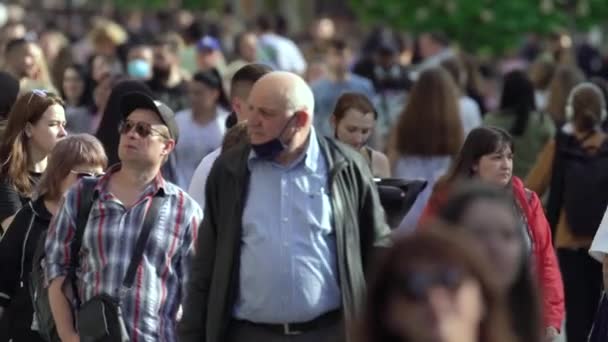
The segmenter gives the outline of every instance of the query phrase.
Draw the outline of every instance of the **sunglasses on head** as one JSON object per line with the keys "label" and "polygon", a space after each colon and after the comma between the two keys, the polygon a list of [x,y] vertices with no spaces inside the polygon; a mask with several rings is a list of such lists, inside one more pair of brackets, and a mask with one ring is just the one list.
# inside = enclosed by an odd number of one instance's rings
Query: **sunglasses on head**
{"label": "sunglasses on head", "polygon": [[397,292],[403,295],[407,298],[413,301],[422,301],[427,299],[430,289],[437,287],[442,287],[452,291],[458,290],[464,278],[464,274],[460,270],[452,269],[444,269],[437,271],[411,272],[397,281],[395,288]]}
{"label": "sunglasses on head", "polygon": [[119,134],[126,134],[134,130],[140,137],[145,138],[153,134],[168,138],[168,137],[152,127],[152,125],[148,123],[140,121],[136,122],[128,120],[122,122],[119,126]]}
{"label": "sunglasses on head", "polygon": [[34,89],[32,90],[26,105],[29,105],[34,95],[38,96],[42,98],[46,98],[48,94],[47,95],[47,91],[40,89]]}
{"label": "sunglasses on head", "polygon": [[98,173],[83,171],[71,170],[70,172],[76,175],[77,178],[80,179],[86,177],[97,177],[105,175],[105,173],[104,172]]}

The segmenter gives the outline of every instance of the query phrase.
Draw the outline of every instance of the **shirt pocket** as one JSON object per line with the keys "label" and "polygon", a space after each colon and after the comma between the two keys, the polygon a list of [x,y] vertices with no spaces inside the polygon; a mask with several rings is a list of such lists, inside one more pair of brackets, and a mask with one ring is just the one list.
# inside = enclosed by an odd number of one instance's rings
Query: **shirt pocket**
{"label": "shirt pocket", "polygon": [[316,232],[322,235],[328,235],[333,233],[332,224],[332,210],[330,197],[327,188],[325,178],[310,177],[304,189],[301,189],[303,198],[302,207],[304,210],[305,220],[314,232]]}
{"label": "shirt pocket", "polygon": [[156,216],[154,224],[154,228],[150,234],[150,238],[146,247],[146,252],[150,255],[163,256],[163,263],[167,260],[173,260],[183,246],[188,220],[187,215],[179,215],[180,222],[176,222],[177,217],[169,214],[171,210],[168,206],[163,205]]}

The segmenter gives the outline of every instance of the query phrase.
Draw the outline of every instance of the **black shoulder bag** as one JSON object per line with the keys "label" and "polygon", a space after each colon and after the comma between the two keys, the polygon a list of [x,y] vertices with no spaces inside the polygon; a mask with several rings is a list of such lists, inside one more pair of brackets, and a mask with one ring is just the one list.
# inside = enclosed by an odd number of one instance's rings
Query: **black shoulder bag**
{"label": "black shoulder bag", "polygon": [[[101,294],[96,296],[79,306],[76,320],[80,341],[85,342],[129,342],[129,338],[123,318],[119,300],[107,294]],[[135,249],[120,290],[121,292],[130,289],[134,281],[137,269],[142,259],[147,242],[163,200],[162,196],[157,195],[153,197],[151,205],[146,214],[141,232],[136,243]]]}

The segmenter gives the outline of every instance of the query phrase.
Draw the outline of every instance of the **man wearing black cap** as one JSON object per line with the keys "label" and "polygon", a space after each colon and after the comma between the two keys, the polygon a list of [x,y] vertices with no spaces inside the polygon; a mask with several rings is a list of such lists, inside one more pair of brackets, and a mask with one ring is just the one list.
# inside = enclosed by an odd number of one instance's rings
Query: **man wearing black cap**
{"label": "man wearing black cap", "polygon": [[[121,101],[121,111],[125,119],[120,128],[119,156],[121,163],[110,168],[107,174],[96,180],[93,201],[84,232],[78,262],[77,287],[84,305],[94,297],[104,293],[119,301],[127,333],[131,341],[176,341],[175,322],[188,272],[198,225],[202,218],[201,209],[184,191],[161,178],[160,169],[172,151],[179,137],[179,133],[172,110],[161,102],[156,101],[143,93],[133,92],[125,95]],[[85,182],[79,182],[76,188],[69,191],[48,232],[46,246],[46,278],[50,280],[49,296],[55,322],[62,341],[80,341],[72,324],[73,318],[69,303],[61,288],[73,257],[70,246],[74,239],[79,208]],[[139,237],[154,197],[160,203],[158,209],[151,212],[156,217],[152,221],[150,234],[143,250],[143,262],[136,266],[135,280],[130,288],[124,288],[123,283]]]}

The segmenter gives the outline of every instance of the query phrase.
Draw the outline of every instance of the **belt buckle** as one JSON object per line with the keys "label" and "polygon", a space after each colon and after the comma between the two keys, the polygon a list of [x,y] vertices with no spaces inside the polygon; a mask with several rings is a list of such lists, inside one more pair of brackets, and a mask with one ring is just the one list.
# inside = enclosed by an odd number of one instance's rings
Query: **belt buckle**
{"label": "belt buckle", "polygon": [[301,331],[293,330],[291,328],[291,324],[282,324],[283,328],[283,331],[284,335],[289,336],[293,336],[302,334],[302,332]]}

